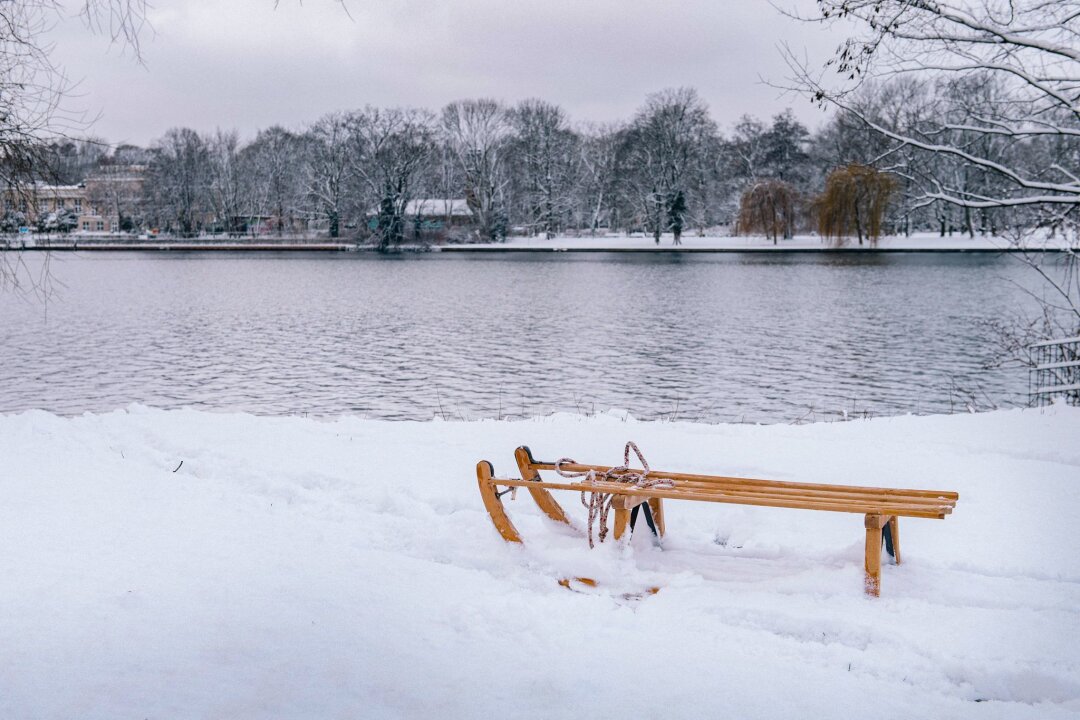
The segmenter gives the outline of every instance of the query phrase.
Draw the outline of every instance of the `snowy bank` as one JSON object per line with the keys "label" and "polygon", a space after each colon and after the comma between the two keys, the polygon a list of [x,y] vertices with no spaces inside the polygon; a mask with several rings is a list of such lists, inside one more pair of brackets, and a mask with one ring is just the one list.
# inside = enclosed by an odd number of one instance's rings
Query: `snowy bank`
{"label": "snowy bank", "polygon": [[[925,717],[1062,718],[1080,715],[1080,565],[1074,525],[1080,513],[1080,410],[1062,407],[964,416],[907,417],[799,426],[698,425],[562,415],[522,422],[412,423],[343,418],[333,421],[134,408],[66,419],[38,411],[0,417],[0,718],[616,717]],[[590,553],[582,536],[548,523],[523,495],[508,507],[527,544],[503,544],[480,505],[473,466],[484,457],[509,474],[515,445],[529,444],[538,457],[616,463],[626,439],[635,439],[654,468],[829,482],[952,489],[961,493],[956,513],[945,520],[902,520],[904,566],[885,566],[880,600],[862,596],[863,518],[845,514],[670,502],[662,550],[640,531],[629,547],[607,544]],[[594,575],[606,584],[593,594],[571,593],[555,584],[565,574]],[[662,592],[641,601],[625,601],[620,594],[657,582]],[[563,506],[583,517],[576,495],[563,494]]]}
{"label": "snowy bank", "polygon": [[[816,235],[798,235],[789,239],[781,239],[775,243],[764,236],[700,236],[692,234],[684,235],[679,246],[674,246],[672,236],[668,234],[663,236],[659,245],[651,236],[601,235],[595,236],[546,238],[540,237],[510,237],[504,243],[455,245],[442,246],[440,250],[461,252],[480,251],[550,250],[555,251],[635,251],[736,252],[835,251],[835,245]],[[859,245],[857,239],[849,237],[842,251],[961,251],[1002,252],[1017,249],[1007,238],[979,235],[973,238],[960,233],[945,237],[935,233],[916,233],[909,236],[884,236],[874,245]],[[1060,250],[1070,246],[1066,238],[1040,238],[1029,240],[1028,247],[1033,250],[1043,249]]]}

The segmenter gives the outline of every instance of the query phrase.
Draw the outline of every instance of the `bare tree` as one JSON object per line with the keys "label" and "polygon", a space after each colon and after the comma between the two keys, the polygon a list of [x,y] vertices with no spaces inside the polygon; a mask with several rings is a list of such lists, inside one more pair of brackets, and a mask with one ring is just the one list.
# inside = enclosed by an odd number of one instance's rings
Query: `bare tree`
{"label": "bare tree", "polygon": [[732,138],[722,143],[718,161],[722,178],[717,184],[721,199],[737,198],[739,210],[736,223],[738,233],[761,232],[774,239],[780,236],[789,237],[794,233],[800,195],[810,193],[810,183],[817,177],[807,150],[811,143],[808,130],[788,110],[775,116],[770,126],[752,116],[743,116],[735,126]]}
{"label": "bare tree", "polygon": [[509,120],[513,133],[510,151],[512,170],[511,176],[528,226],[551,238],[562,229],[565,218],[569,215],[581,159],[579,150],[580,138],[569,127],[565,112],[559,106],[537,99],[523,101],[509,112]]}
{"label": "bare tree", "polygon": [[761,178],[770,176],[766,167],[769,150],[767,138],[768,126],[759,119],[745,114],[735,125],[733,136],[729,144],[729,153],[733,174],[754,182]]}
{"label": "bare tree", "polygon": [[644,210],[644,215],[657,244],[664,229],[673,232],[674,244],[680,244],[687,213],[690,195],[700,190],[718,142],[718,132],[705,104],[691,87],[665,90],[649,96],[624,135],[624,164],[631,193]]}
{"label": "bare tree", "polygon": [[[0,3],[0,171],[9,185],[21,174],[32,171],[40,158],[39,153],[46,139],[86,128],[87,117],[69,102],[73,85],[63,68],[55,63],[52,54],[53,46],[45,39],[45,33],[68,13],[62,0],[10,0]],[[120,41],[138,53],[140,33],[144,26],[146,6],[144,0],[85,0],[77,7],[83,21],[92,31],[106,34],[114,41]]]}
{"label": "bare tree", "polygon": [[244,193],[245,186],[239,153],[239,136],[236,130],[224,131],[219,129],[205,140],[208,153],[208,191],[209,205],[215,218],[216,230],[223,230],[231,236],[238,235],[243,231],[245,202]]}
{"label": "bare tree", "polygon": [[582,204],[582,216],[586,221],[590,233],[595,234],[611,202],[616,175],[621,128],[619,125],[588,125],[583,128],[580,149],[582,170],[578,187],[579,200]]}
{"label": "bare tree", "polygon": [[73,139],[69,138],[60,138],[48,143],[45,164],[39,177],[43,179],[47,178],[60,185],[73,185],[83,181],[87,175],[94,171],[107,156],[109,148],[107,142],[100,138]]}
{"label": "bare tree", "polygon": [[[912,148],[953,159],[1007,181],[990,194],[966,187],[948,172],[931,178],[923,197],[969,208],[1037,206],[1052,214],[1050,220],[1063,221],[1080,202],[1080,107],[1076,93],[1080,83],[1080,17],[1073,0],[819,0],[822,23],[842,19],[855,23],[857,35],[848,39],[827,66],[835,70],[837,81],[812,72],[790,52],[786,55],[801,87],[811,92],[816,100],[847,110],[898,148]],[[891,127],[862,111],[852,99],[853,94],[868,77],[878,79],[912,74],[951,78],[970,78],[978,84],[999,83],[1000,90],[961,120],[945,117],[922,126],[919,133]],[[1022,162],[1002,162],[970,139],[1004,137],[1024,149],[1052,143],[1072,150],[1045,168],[1026,168]]]}
{"label": "bare tree", "polygon": [[348,117],[341,113],[331,113],[315,123],[309,131],[310,141],[310,152],[307,159],[310,165],[308,176],[309,182],[309,194],[316,206],[316,213],[327,220],[330,238],[339,238],[342,216],[349,194],[353,172],[350,157],[350,144],[349,139],[350,125]]}
{"label": "bare tree", "polygon": [[377,220],[376,233],[380,251],[400,243],[404,237],[406,208],[413,195],[416,184],[425,173],[426,165],[435,152],[434,118],[430,112],[418,109],[402,108],[383,110],[370,107],[353,115],[350,121],[352,170],[366,189],[367,195],[374,203]]}
{"label": "bare tree", "polygon": [[462,172],[466,199],[481,236],[492,241],[501,241],[506,235],[505,192],[507,181],[505,171],[510,135],[510,127],[505,109],[494,100],[482,99],[456,102],[445,107],[442,114],[442,129],[445,141]]}
{"label": "bare tree", "polygon": [[[0,187],[9,199],[21,197],[21,202],[32,202],[32,182],[47,175],[47,139],[84,131],[90,121],[85,113],[70,102],[73,86],[64,69],[54,61],[52,45],[44,35],[55,21],[65,16],[70,6],[60,0],[8,0],[0,3]],[[82,20],[90,30],[107,36],[138,54],[140,37],[145,24],[145,0],[83,0],[77,7]],[[0,287],[40,286],[39,276],[28,276],[21,260],[3,254],[0,258]]]}
{"label": "bare tree", "polygon": [[247,191],[251,205],[250,215],[265,220],[277,235],[282,235],[286,230],[295,231],[307,184],[303,172],[307,168],[303,160],[306,150],[304,138],[280,126],[274,126],[258,133],[254,141],[243,149],[246,173],[251,188]]}
{"label": "bare tree", "polygon": [[[813,72],[789,51],[786,55],[798,86],[819,101],[843,109],[890,142],[882,161],[888,162],[888,153],[913,151],[938,161],[923,165],[918,204],[939,203],[962,209],[969,233],[973,226],[972,213],[1008,209],[1028,228],[1042,227],[1065,233],[1072,246],[1062,258],[1065,278],[1075,276],[1080,185],[1080,16],[1074,0],[819,0],[817,22],[852,22],[856,31],[825,66],[832,74]],[[965,106],[946,113],[939,112],[908,128],[893,126],[863,111],[857,104],[859,87],[869,79],[877,81],[911,75],[932,79],[936,87],[962,91]],[[1045,272],[1068,316],[1080,317],[1080,295]],[[1027,242],[1030,233],[1018,237]]]}
{"label": "bare tree", "polygon": [[809,132],[805,126],[797,120],[790,108],[774,116],[772,123],[764,138],[764,165],[769,176],[789,183],[797,187],[802,187],[808,180],[811,173],[809,167],[809,157],[805,149],[809,143]]}
{"label": "bare tree", "polygon": [[646,137],[646,131],[638,125],[632,125],[620,132],[616,160],[616,172],[620,202],[625,210],[627,231],[638,227],[653,235],[655,243],[659,244],[661,235],[665,228],[665,205],[664,176],[660,156]]}
{"label": "bare tree", "polygon": [[144,192],[153,218],[167,231],[186,236],[198,234],[204,227],[210,211],[210,168],[209,149],[205,140],[194,130],[187,128],[175,128],[168,131],[154,146],[152,159],[146,173]]}

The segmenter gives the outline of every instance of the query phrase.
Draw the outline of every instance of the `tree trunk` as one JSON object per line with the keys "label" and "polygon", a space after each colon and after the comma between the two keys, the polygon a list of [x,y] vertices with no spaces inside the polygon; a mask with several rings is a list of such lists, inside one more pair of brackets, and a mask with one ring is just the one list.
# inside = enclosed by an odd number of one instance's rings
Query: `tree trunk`
{"label": "tree trunk", "polygon": [[598,228],[599,218],[601,211],[603,199],[603,194],[599,192],[596,204],[594,208],[591,233],[594,237]]}
{"label": "tree trunk", "polygon": [[545,237],[549,240],[555,237],[553,220],[554,216],[554,209],[552,201],[549,198],[546,203],[545,210]]}
{"label": "tree trunk", "polygon": [[661,221],[663,210],[660,199],[654,195],[654,202],[655,208],[653,224],[653,231],[655,244],[659,246],[661,237]]}

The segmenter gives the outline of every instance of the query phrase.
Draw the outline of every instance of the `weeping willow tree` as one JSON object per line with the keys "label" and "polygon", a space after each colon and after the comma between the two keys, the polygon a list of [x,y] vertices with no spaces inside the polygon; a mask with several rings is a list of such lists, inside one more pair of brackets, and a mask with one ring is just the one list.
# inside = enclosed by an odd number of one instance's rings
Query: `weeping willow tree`
{"label": "weeping willow tree", "polygon": [[882,219],[896,188],[896,181],[891,175],[866,165],[851,164],[833,170],[827,177],[825,191],[816,201],[819,231],[822,236],[833,240],[838,244],[843,244],[845,238],[855,234],[858,238],[859,245],[863,245],[865,239],[874,246],[881,234]]}
{"label": "weeping willow tree", "polygon": [[790,184],[780,180],[763,180],[756,183],[742,194],[737,224],[738,234],[763,234],[777,244],[779,237],[790,238],[794,231],[796,200],[796,191]]}

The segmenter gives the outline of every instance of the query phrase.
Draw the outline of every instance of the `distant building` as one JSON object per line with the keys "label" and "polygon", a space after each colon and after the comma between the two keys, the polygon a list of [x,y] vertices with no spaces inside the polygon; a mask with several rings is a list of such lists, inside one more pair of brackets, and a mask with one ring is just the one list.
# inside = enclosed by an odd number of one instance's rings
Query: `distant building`
{"label": "distant building", "polygon": [[[406,203],[404,211],[404,219],[407,224],[418,220],[424,223],[430,223],[439,227],[466,224],[471,221],[472,216],[466,200],[462,198],[444,199],[434,199],[429,198],[411,200]],[[380,210],[376,205],[368,211],[369,218],[374,219],[378,217]]]}
{"label": "distant building", "polygon": [[406,221],[418,219],[423,223],[432,227],[424,229],[438,229],[469,224],[472,219],[472,214],[464,197],[452,199],[418,199],[409,201],[406,205],[405,214]]}
{"label": "distant building", "polygon": [[105,201],[105,196],[97,197],[92,182],[89,178],[87,182],[74,185],[50,185],[37,183],[19,188],[8,188],[0,197],[0,213],[3,217],[4,230],[11,231],[23,226],[49,232],[110,233],[120,230],[117,213]]}
{"label": "distant building", "polygon": [[[403,218],[405,237],[437,242],[443,242],[455,235],[460,235],[472,222],[472,215],[465,198],[451,198],[445,199],[426,198],[410,200],[406,203]],[[369,210],[367,225],[369,230],[374,231],[378,228],[379,216],[379,207]]]}
{"label": "distant building", "polygon": [[146,169],[144,165],[127,165],[111,164],[100,167],[97,171],[86,178],[85,183],[86,194],[90,212],[85,217],[81,217],[78,230],[84,232],[102,232],[131,231],[137,229],[135,217],[141,214],[144,174]]}

